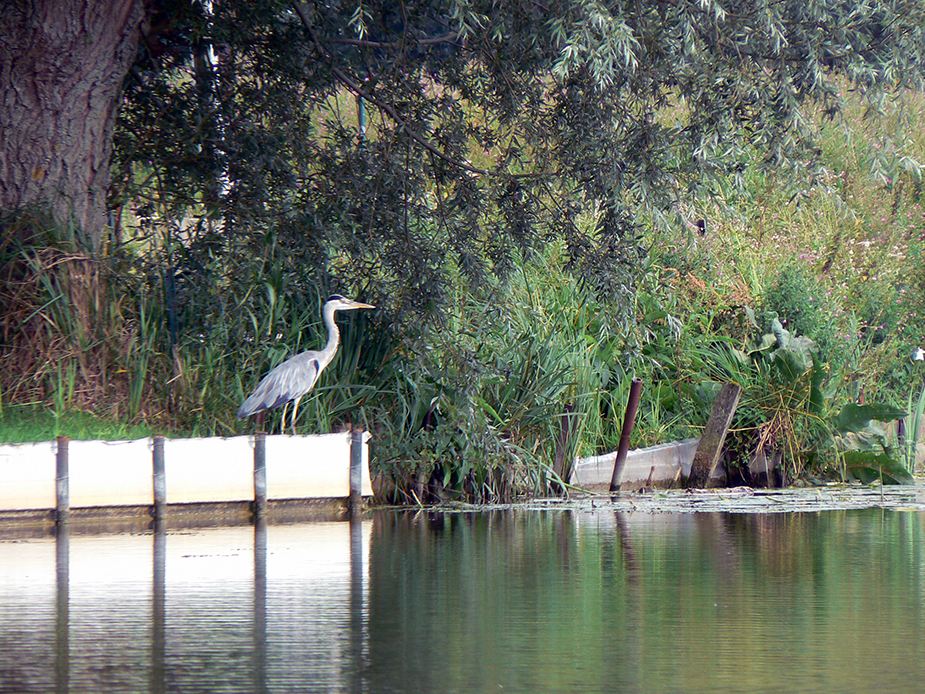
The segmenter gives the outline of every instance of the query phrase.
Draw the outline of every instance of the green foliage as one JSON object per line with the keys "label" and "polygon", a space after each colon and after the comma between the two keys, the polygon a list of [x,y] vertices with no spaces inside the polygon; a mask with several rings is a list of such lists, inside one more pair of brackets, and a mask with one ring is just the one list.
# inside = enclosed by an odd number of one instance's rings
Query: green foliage
{"label": "green foliage", "polygon": [[791,263],[781,268],[762,299],[763,309],[777,316],[790,332],[808,337],[817,344],[820,352],[827,355],[829,361],[844,362],[855,343],[839,336],[836,315],[836,305],[820,281],[801,264]]}
{"label": "green foliage", "polygon": [[[386,427],[379,450],[379,463],[409,500],[427,493],[446,499],[464,494],[478,498],[505,498],[522,491],[543,495],[565,478],[582,440],[599,440],[606,425],[600,416],[603,403],[621,383],[621,371],[613,358],[620,342],[618,317],[611,316],[588,289],[558,269],[554,254],[537,264],[525,262],[520,272],[481,296],[461,292],[442,325],[413,342],[404,339],[402,348],[375,378],[382,383],[382,372],[392,374],[393,396],[378,405],[370,405],[370,420]],[[559,451],[562,422],[571,433]],[[553,469],[557,453],[564,463],[561,469]],[[398,402],[399,408],[385,406]]]}
{"label": "green foliage", "polygon": [[906,467],[909,472],[914,472],[918,444],[925,420],[925,386],[923,386],[916,400],[914,390],[910,390],[907,408],[908,414],[904,421],[906,432],[906,439],[902,453]]}
{"label": "green foliage", "polygon": [[[775,317],[769,333],[760,333],[741,350],[722,343],[705,351],[707,371],[715,381],[732,381],[743,387],[729,446],[737,454],[739,465],[743,467],[756,455],[770,455],[774,451],[782,453],[786,479],[794,480],[808,470],[815,474],[837,473],[869,483],[872,474],[885,483],[909,483],[911,477],[880,424],[903,418],[908,413],[890,405],[845,403],[838,387],[840,378],[812,340],[791,334]],[[717,382],[704,396],[708,397],[720,386]],[[747,312],[755,327],[753,312]]]}
{"label": "green foliage", "polygon": [[729,443],[740,467],[745,468],[754,455],[775,451],[782,454],[785,478],[793,479],[802,474],[810,448],[824,436],[824,413],[820,411],[823,398],[821,371],[816,365],[815,356],[818,352],[817,345],[807,338],[794,336],[775,319],[772,323],[773,333],[760,333],[741,350],[724,341],[703,350],[703,362],[710,381],[700,385],[697,392],[705,410],[723,382],[728,381],[739,384],[743,389]]}
{"label": "green foliage", "polygon": [[854,403],[848,403],[842,409],[832,420],[832,426],[836,433],[843,436],[850,433],[860,433],[868,429],[872,420],[881,421],[891,421],[905,416],[907,413],[894,407],[881,405],[858,405]]}
{"label": "green foliage", "polygon": [[896,458],[885,452],[878,452],[866,450],[849,450],[844,453],[844,460],[847,478],[866,484],[877,482],[884,484],[912,484],[914,480],[911,474]]}
{"label": "green foliage", "polygon": [[[918,396],[921,372],[910,356],[922,342],[923,295],[918,289],[922,254],[922,182],[918,167],[901,163],[925,161],[925,142],[912,124],[921,120],[925,103],[920,92],[907,92],[881,104],[882,113],[872,113],[843,86],[846,108],[842,118],[827,124],[817,111],[808,115],[823,122],[819,164],[828,171],[816,186],[806,181],[795,192],[789,184],[753,165],[743,170],[739,186],[722,186],[715,198],[702,201],[693,215],[709,219],[707,235],[685,232],[655,236],[656,263],[666,257],[679,271],[676,298],[680,305],[679,315],[712,316],[707,324],[699,317],[701,342],[731,340],[734,346],[749,340],[740,306],[757,306],[775,312],[795,334],[808,333],[820,346],[816,360],[826,416],[834,417],[847,402],[875,401],[904,405],[910,393]],[[821,444],[804,449],[804,464],[807,470],[852,475],[839,450]],[[692,398],[703,407],[710,407],[712,387],[695,385],[702,372],[692,349]],[[870,440],[874,457],[883,454],[895,462],[909,458],[890,436],[881,445],[875,435]],[[736,442],[742,463],[756,443],[743,433]],[[770,316],[757,313],[765,333],[770,333]],[[750,371],[741,383],[763,389]],[[805,438],[806,445],[830,440],[829,435]],[[875,174],[878,165],[890,181]],[[861,456],[857,465],[870,463]],[[765,421],[757,417],[749,426]]]}
{"label": "green foliage", "polygon": [[849,478],[865,483],[879,481],[883,484],[906,484],[914,482],[901,454],[891,443],[881,422],[888,422],[901,419],[907,416],[906,412],[888,405],[858,405],[854,403],[847,403],[838,414],[832,418],[831,425],[838,449],[842,451],[844,474]]}
{"label": "green foliage", "polygon": [[[408,7],[382,3],[345,6],[321,2],[224,2],[212,6],[162,0],[151,5],[151,29],[129,78],[115,138],[117,183],[112,204],[126,206],[148,232],[173,223],[173,242],[183,239],[177,270],[192,280],[205,255],[228,255],[233,266],[272,239],[286,248],[284,262],[342,286],[369,286],[369,295],[397,321],[418,320],[450,302],[453,276],[480,287],[489,275],[507,277],[520,257],[529,258],[550,242],[567,244],[563,261],[603,296],[624,301],[642,254],[640,234],[647,220],[663,231],[686,224],[685,206],[718,181],[734,179],[753,161],[764,171],[790,170],[797,186],[806,172],[818,172],[814,124],[800,110],[812,100],[831,117],[845,108],[835,77],[846,74],[874,104],[886,89],[921,84],[922,9],[914,5],[824,6],[678,3],[633,5],[566,0],[542,8],[518,1],[484,4],[424,0]],[[580,222],[591,210],[600,210],[593,225]],[[892,29],[887,41],[878,34],[885,22]]]}
{"label": "green foliage", "polygon": [[[744,284],[751,296],[737,303],[763,306],[763,298],[789,283],[776,311],[782,320],[808,309],[808,322],[798,329],[829,345],[822,351],[843,357],[844,377],[853,397],[882,391],[907,393],[915,374],[908,356],[922,341],[922,318],[925,314],[925,293],[920,291],[922,244],[922,180],[919,168],[911,164],[925,161],[925,143],[916,124],[922,119],[925,103],[920,92],[903,92],[880,104],[878,114],[842,84],[845,109],[840,117],[829,123],[818,109],[809,111],[806,117],[820,123],[819,164],[825,171],[815,184],[805,180],[796,188],[756,166],[743,170],[740,186],[725,186],[697,212],[710,219],[713,231],[701,245],[701,255],[709,258],[711,267],[698,266],[692,270],[707,283],[719,285],[718,292],[731,293]],[[876,171],[886,171],[886,180]]]}

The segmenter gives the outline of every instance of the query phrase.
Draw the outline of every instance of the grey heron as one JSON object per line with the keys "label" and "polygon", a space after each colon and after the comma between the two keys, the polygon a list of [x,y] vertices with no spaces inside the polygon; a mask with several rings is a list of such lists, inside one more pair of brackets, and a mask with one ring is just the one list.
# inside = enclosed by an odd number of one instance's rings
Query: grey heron
{"label": "grey heron", "polygon": [[324,322],[328,330],[328,341],[321,351],[306,351],[293,356],[272,369],[260,382],[255,390],[242,404],[237,412],[237,418],[242,419],[265,410],[274,408],[293,401],[292,430],[294,436],[297,409],[300,399],[312,390],[321,373],[334,357],[339,343],[339,331],[334,318],[335,312],[342,310],[367,309],[375,308],[374,306],[348,299],[340,295],[332,295],[325,304],[322,311]]}

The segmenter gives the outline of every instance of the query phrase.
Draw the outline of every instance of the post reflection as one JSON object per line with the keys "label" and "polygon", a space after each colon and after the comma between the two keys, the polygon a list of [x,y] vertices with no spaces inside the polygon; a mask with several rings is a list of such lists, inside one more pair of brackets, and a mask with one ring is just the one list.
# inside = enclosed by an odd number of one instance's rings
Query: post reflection
{"label": "post reflection", "polygon": [[265,516],[258,516],[254,523],[254,589],[253,602],[253,691],[262,694],[267,691],[267,544],[268,540],[267,522]]}
{"label": "post reflection", "polygon": [[368,651],[368,539],[372,523],[358,518],[350,522],[270,525],[262,518],[251,527],[171,528],[157,522],[152,529],[108,535],[61,526],[54,535],[0,543],[0,693],[140,691],[157,694],[169,691],[290,692],[325,690],[359,692],[369,690],[364,680]]}
{"label": "post reflection", "polygon": [[[642,657],[642,641],[639,637],[645,628],[646,610],[644,598],[646,589],[645,576],[635,549],[628,514],[621,512],[615,512],[615,533],[603,535],[602,540],[605,545],[610,537],[610,543],[619,545],[619,561],[622,571],[611,573],[610,592],[603,599],[607,601],[613,599],[613,595],[624,595],[626,607],[623,619],[617,628],[613,640],[613,657],[617,662],[638,663]],[[641,691],[640,678],[634,674],[632,670],[628,670],[626,677],[627,689],[631,691]]]}
{"label": "post reflection", "polygon": [[350,535],[350,572],[348,656],[345,664],[346,670],[345,677],[348,691],[358,693],[366,690],[363,685],[365,642],[366,628],[365,624],[366,616],[364,592],[365,565],[363,547],[363,525],[360,517],[352,516],[349,521]]}
{"label": "post reflection", "polygon": [[151,636],[151,661],[149,689],[152,694],[162,694],[166,691],[165,682],[166,634],[166,548],[167,536],[163,521],[156,521],[152,538],[153,567],[152,575]]}
{"label": "post reflection", "polygon": [[57,694],[65,694],[69,693],[70,667],[70,608],[69,599],[70,577],[70,530],[67,524],[63,524],[56,527],[55,546],[55,577],[56,599],[55,624],[55,690]]}

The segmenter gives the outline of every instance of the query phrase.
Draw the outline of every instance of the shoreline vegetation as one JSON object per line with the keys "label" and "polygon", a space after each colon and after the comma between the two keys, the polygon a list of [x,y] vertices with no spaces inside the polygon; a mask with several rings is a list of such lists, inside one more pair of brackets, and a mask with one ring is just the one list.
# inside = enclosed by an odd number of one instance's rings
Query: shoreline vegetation
{"label": "shoreline vegetation", "polygon": [[[567,473],[568,460],[617,449],[630,381],[641,377],[644,386],[630,446],[635,448],[698,435],[723,381],[742,384],[743,397],[727,443],[727,466],[744,471],[754,455],[779,455],[784,485],[799,479],[875,481],[909,481],[925,395],[925,362],[914,360],[915,349],[925,346],[925,207],[921,162],[925,162],[925,130],[909,125],[925,121],[924,95],[907,91],[876,114],[846,90],[845,124],[810,112],[820,136],[815,168],[825,174],[798,184],[755,164],[711,185],[682,216],[698,222],[679,229],[647,219],[633,286],[625,288],[629,311],[618,312],[568,265],[564,243],[552,243],[540,254],[516,255],[513,272],[476,287],[461,279],[445,289],[446,303],[427,324],[402,324],[399,316],[349,317],[341,322],[342,349],[315,392],[300,408],[299,432],[318,433],[359,425],[375,435],[373,467],[392,481],[386,502],[497,500],[546,495]],[[251,432],[252,422],[235,422],[234,410],[259,377],[289,355],[321,344],[319,312],[324,293],[289,278],[278,259],[287,249],[271,234],[260,262],[235,266],[223,255],[201,270],[202,296],[181,293],[173,269],[183,252],[184,235],[138,234],[95,258],[80,252],[73,235],[36,214],[21,217],[41,244],[3,247],[6,287],[16,289],[8,320],[39,327],[11,352],[0,394],[0,443],[52,438],[230,435]],[[177,302],[209,316],[197,322],[203,333],[178,332]],[[247,276],[247,296],[235,294],[237,277]],[[904,433],[878,424],[902,418]],[[267,429],[279,428],[280,411],[268,417]],[[593,228],[600,211],[591,210],[584,221]]]}

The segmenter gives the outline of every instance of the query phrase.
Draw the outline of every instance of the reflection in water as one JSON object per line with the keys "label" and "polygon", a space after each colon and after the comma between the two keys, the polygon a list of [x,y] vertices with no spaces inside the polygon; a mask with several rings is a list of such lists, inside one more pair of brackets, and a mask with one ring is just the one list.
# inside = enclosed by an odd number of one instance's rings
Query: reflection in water
{"label": "reflection in water", "polygon": [[69,529],[66,524],[56,528],[55,549],[55,578],[56,600],[55,643],[55,677],[56,691],[60,694],[67,694],[69,681],[69,663],[70,657],[69,638]]}
{"label": "reflection in water", "polygon": [[268,691],[267,686],[267,521],[262,515],[254,521],[254,607],[253,626],[254,644],[253,691],[260,693]]}
{"label": "reflection in water", "polygon": [[166,690],[165,679],[166,632],[165,628],[166,610],[166,533],[161,521],[156,521],[153,536],[153,567],[151,621],[151,671],[149,691],[153,694],[163,694]]}
{"label": "reflection in water", "polygon": [[554,510],[444,514],[380,512],[365,522],[220,528],[127,535],[85,535],[64,529],[54,538],[0,541],[0,694],[43,692],[498,692],[916,692],[925,676],[923,515],[915,513],[868,511],[764,515],[701,514],[659,515]]}
{"label": "reflection in water", "polygon": [[346,676],[347,691],[360,693],[364,690],[362,680],[364,668],[364,644],[366,640],[366,615],[364,598],[365,560],[363,549],[363,526],[360,518],[353,514],[349,522],[350,530],[350,625],[349,632],[350,639],[347,660],[348,666]]}

